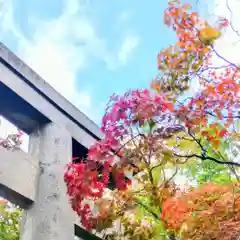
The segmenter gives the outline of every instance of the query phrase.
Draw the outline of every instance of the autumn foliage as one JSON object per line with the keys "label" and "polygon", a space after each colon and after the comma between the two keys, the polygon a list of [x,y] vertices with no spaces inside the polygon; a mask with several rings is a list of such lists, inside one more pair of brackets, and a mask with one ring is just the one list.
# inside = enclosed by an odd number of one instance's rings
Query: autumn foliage
{"label": "autumn foliage", "polygon": [[[214,43],[221,35],[228,23],[227,19],[220,19],[215,27],[199,18],[198,13],[191,10],[191,6],[177,1],[171,1],[164,13],[164,23],[176,33],[178,40],[176,44],[161,51],[158,55],[158,63],[159,75],[152,81],[150,89],[128,91],[123,96],[113,95],[107,105],[105,114],[102,121],[102,130],[105,137],[90,148],[86,158],[76,160],[68,165],[64,177],[73,210],[80,216],[81,224],[90,231],[94,230],[102,234],[103,238],[112,239],[128,237],[130,239],[218,239],[224,235],[225,239],[230,239],[240,232],[239,215],[240,206],[238,177],[236,168],[240,166],[233,158],[230,149],[239,139],[239,92],[240,88],[239,79],[240,72],[238,66],[221,56],[214,48]],[[188,187],[184,191],[178,183],[178,177],[190,166],[197,164],[201,167],[201,163],[209,161],[215,166],[221,165],[233,183],[221,184],[205,181],[202,186]],[[220,58],[224,65],[216,67],[212,64],[214,57]],[[198,91],[191,92],[193,85],[198,87]],[[110,185],[114,185],[114,189],[109,190]],[[116,227],[117,221],[121,227]]]}
{"label": "autumn foliage", "polygon": [[180,232],[180,236],[184,239],[234,239],[239,236],[240,224],[240,187],[239,183],[235,184],[222,185],[209,183],[196,189],[191,190],[176,197],[169,198],[163,205],[162,217],[167,223],[167,228],[173,229],[177,232]]}

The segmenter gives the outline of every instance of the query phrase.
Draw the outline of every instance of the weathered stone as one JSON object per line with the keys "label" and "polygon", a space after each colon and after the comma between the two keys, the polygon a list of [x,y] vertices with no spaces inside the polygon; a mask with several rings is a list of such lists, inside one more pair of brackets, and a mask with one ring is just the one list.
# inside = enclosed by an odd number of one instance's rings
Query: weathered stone
{"label": "weathered stone", "polygon": [[39,159],[39,165],[42,170],[41,171],[37,188],[37,193],[35,201],[31,208],[25,211],[23,222],[22,234],[21,239],[24,240],[59,240],[74,239],[74,215],[70,207],[66,194],[66,188],[63,179],[65,165],[71,160],[71,136],[66,130],[52,123],[40,129],[30,136],[30,144],[29,153]]}
{"label": "weathered stone", "polygon": [[[37,109],[41,109],[43,114],[47,116],[49,115],[55,117],[59,116],[57,112],[55,113],[56,109],[62,109],[60,113],[67,115],[69,119],[75,120],[83,126],[87,130],[93,135],[95,135],[95,138],[99,138],[104,137],[98,126],[92,121],[83,113],[77,108],[68,101],[27,65],[13,53],[3,44],[0,41],[0,77],[1,75],[0,81],[1,81],[22,97],[30,100],[30,104]],[[49,106],[42,100],[48,98],[48,102],[53,101],[55,110],[47,112],[47,110],[50,110]],[[65,122],[60,123],[65,127],[69,127],[65,125],[69,121]],[[3,69],[4,61],[8,66]],[[9,75],[10,70],[15,77]],[[39,96],[41,96],[42,101],[39,101]],[[47,108],[42,108],[45,104]],[[76,132],[76,127],[72,127]],[[32,88],[33,92],[28,89]],[[5,71],[7,67],[8,71]],[[73,133],[70,131],[71,135]],[[54,121],[53,119],[50,120]]]}
{"label": "weathered stone", "polygon": [[[95,124],[78,109],[69,102],[21,60],[0,43],[0,93],[2,101],[0,101],[0,114],[30,135],[30,148],[29,155],[9,152],[0,149],[0,194],[12,201],[18,204],[25,209],[21,240],[69,240],[74,239],[74,231],[75,215],[71,209],[67,200],[66,189],[63,180],[64,166],[72,158],[72,141],[79,144],[73,144],[73,148],[74,156],[84,155],[90,146],[103,136],[97,125]],[[78,235],[83,235],[82,239],[94,239],[89,234],[80,227],[77,220],[75,227],[75,233]]]}
{"label": "weathered stone", "polygon": [[0,184],[2,185],[0,188],[2,196],[23,207],[27,207],[24,202],[32,202],[35,200],[36,190],[36,182],[38,178],[38,174],[39,170],[38,165],[38,160],[26,153],[20,150],[8,150],[0,146]]}

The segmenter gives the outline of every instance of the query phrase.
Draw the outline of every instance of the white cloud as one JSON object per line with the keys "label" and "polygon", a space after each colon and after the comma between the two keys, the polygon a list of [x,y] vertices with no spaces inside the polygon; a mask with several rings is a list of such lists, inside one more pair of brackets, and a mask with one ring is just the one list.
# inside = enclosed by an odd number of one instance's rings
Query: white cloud
{"label": "white cloud", "polygon": [[124,65],[127,63],[128,59],[131,55],[137,46],[138,46],[139,42],[139,38],[136,36],[127,36],[124,40],[122,45],[118,54],[118,58],[120,62]]}
{"label": "white cloud", "polygon": [[[35,24],[35,32],[30,40],[16,27],[13,14],[14,11],[12,1],[0,1],[1,8],[0,13],[0,30],[2,38],[10,33],[17,39],[18,55],[42,77],[60,93],[85,113],[89,115],[94,115],[94,111],[91,111],[92,107],[91,93],[86,90],[78,91],[76,85],[78,71],[84,68],[90,54],[101,54],[104,49],[104,43],[97,37],[94,29],[90,23],[85,17],[81,15],[82,7],[79,1],[71,0],[66,2],[61,15],[58,18],[43,22],[38,19],[33,19]],[[16,128],[3,119],[0,128],[0,135],[4,137],[8,132],[16,132]],[[99,51],[90,52],[91,49]]]}
{"label": "white cloud", "polygon": [[[226,31],[223,35],[216,43],[216,49],[219,54],[228,60],[237,64],[239,64],[240,62],[240,56],[239,52],[240,48],[240,35],[239,37],[235,31],[229,26],[226,30]],[[224,17],[231,21],[234,29],[240,33],[240,16],[238,10],[239,12],[240,6],[240,1],[238,0],[215,0],[215,12],[214,10],[215,15],[219,16]],[[220,63],[221,62],[220,60],[216,58],[216,62]],[[229,6],[230,10],[228,8]]]}
{"label": "white cloud", "polygon": [[[71,102],[80,108],[78,99],[82,94],[86,97],[86,92],[82,93],[78,91],[76,86],[77,78],[77,73],[83,69],[87,64],[89,57],[98,55],[105,45],[102,40],[97,36],[93,27],[89,21],[85,17],[81,15],[82,7],[79,1],[71,0],[65,2],[64,12],[57,18],[46,22],[38,21],[37,23],[36,30],[31,41],[19,41],[19,52],[21,57],[36,71],[59,92]],[[81,104],[83,111],[90,107],[88,101],[87,105]],[[94,52],[97,48],[99,52]]]}
{"label": "white cloud", "polygon": [[[125,65],[131,53],[137,46],[139,41],[137,37],[131,36],[126,37],[123,42],[119,52],[116,56],[107,49],[104,39],[98,36],[93,25],[86,15],[85,5],[80,0],[64,0],[63,12],[56,18],[47,21],[43,21],[32,16],[25,16],[31,19],[31,25],[34,29],[31,39],[27,38],[16,26],[13,14],[13,6],[11,0],[6,1],[0,0],[3,4],[2,18],[0,14],[0,30],[2,33],[11,32],[17,40],[19,56],[32,68],[58,91],[71,102],[85,112],[91,108],[89,101],[85,107],[80,99],[86,96],[86,90],[79,92],[76,87],[77,77],[77,73],[86,67],[89,63],[91,59],[96,58],[105,62],[107,68],[113,70],[120,66]],[[88,98],[92,98],[89,94]],[[78,79],[80,84],[81,79]]]}
{"label": "white cloud", "polygon": [[[0,41],[8,38],[10,34],[16,41],[18,50],[17,54],[44,79],[66,98],[86,114],[95,120],[99,120],[98,111],[92,110],[97,108],[93,104],[91,93],[86,87],[79,91],[76,86],[77,82],[81,86],[81,79],[77,79],[78,72],[85,68],[94,57],[103,61],[108,69],[113,70],[127,63],[128,58],[134,49],[138,44],[138,38],[131,36],[124,39],[121,49],[119,53],[113,53],[108,51],[105,41],[97,33],[92,23],[86,15],[86,11],[85,6],[81,0],[63,0],[64,4],[62,12],[58,17],[45,21],[38,19],[30,15],[25,17],[29,19],[29,23],[33,30],[31,38],[26,36],[18,27],[14,14],[14,1],[10,0],[0,0]],[[14,129],[9,124],[8,130]]]}
{"label": "white cloud", "polygon": [[[2,1],[3,3],[1,19],[1,32],[5,34],[11,32],[17,40],[18,53],[22,59],[58,91],[71,102],[76,103],[72,100],[77,99],[77,95],[82,95],[76,89],[76,78],[77,72],[83,68],[85,63],[86,59],[83,47],[76,43],[78,41],[89,42],[97,38],[94,34],[94,31],[89,23],[81,19],[77,15],[79,1],[71,0],[67,2],[63,12],[58,18],[45,22],[39,20],[35,20],[35,30],[32,39],[28,39],[24,35],[15,25],[13,13],[13,6],[11,1]],[[77,23],[79,23],[81,30],[81,35],[76,27]]]}

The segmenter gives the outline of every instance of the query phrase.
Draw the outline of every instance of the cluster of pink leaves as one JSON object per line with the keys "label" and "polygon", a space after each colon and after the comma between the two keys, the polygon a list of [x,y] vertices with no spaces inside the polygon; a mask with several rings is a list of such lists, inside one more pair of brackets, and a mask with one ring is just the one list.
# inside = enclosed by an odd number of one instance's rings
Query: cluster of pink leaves
{"label": "cluster of pink leaves", "polygon": [[67,167],[64,177],[64,179],[67,185],[68,192],[73,210],[80,216],[83,226],[90,230],[94,225],[95,219],[101,216],[93,216],[89,204],[86,204],[84,200],[89,199],[96,200],[102,198],[104,192],[104,188],[107,188],[110,181],[110,174],[112,174],[114,178],[115,186],[117,189],[124,190],[131,181],[126,181],[124,171],[124,169],[116,165],[113,165],[114,156],[118,155],[120,158],[123,154],[121,141],[130,134],[130,128],[138,125],[142,125],[146,119],[148,120],[160,115],[169,110],[173,110],[173,105],[164,99],[164,97],[159,94],[154,94],[147,90],[136,90],[127,92],[124,96],[112,96],[107,106],[105,114],[102,121],[102,130],[105,135],[104,139],[95,143],[89,150],[88,157],[79,163],[70,163]]}
{"label": "cluster of pink leaves", "polygon": [[102,125],[102,131],[106,134],[107,138],[116,139],[118,140],[129,133],[129,126],[139,125],[143,125],[145,121],[153,118],[160,115],[168,109],[173,110],[173,105],[165,99],[163,95],[158,94],[154,94],[148,90],[137,90],[133,91],[130,91],[124,94],[124,96],[112,96],[108,105],[107,104],[106,112],[103,118]]}
{"label": "cluster of pink leaves", "polygon": [[8,135],[6,138],[2,139],[0,139],[0,146],[4,147],[5,148],[10,149],[19,148],[22,143],[22,140],[23,132],[20,130],[19,129],[17,133]]}

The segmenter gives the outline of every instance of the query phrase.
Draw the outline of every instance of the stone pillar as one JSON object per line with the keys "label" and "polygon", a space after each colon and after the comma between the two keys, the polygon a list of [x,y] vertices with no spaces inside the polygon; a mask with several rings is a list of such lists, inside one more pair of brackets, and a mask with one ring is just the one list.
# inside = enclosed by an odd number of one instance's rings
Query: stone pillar
{"label": "stone pillar", "polygon": [[72,140],[70,134],[64,129],[53,123],[49,123],[31,135],[29,145],[29,154],[39,159],[39,180],[36,187],[37,190],[35,203],[31,207],[30,209],[25,210],[25,213],[23,217],[22,227],[21,240],[70,240],[74,239],[74,215],[67,198],[65,184],[63,180],[64,170],[65,165],[71,160],[72,154]]}

